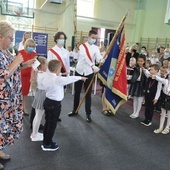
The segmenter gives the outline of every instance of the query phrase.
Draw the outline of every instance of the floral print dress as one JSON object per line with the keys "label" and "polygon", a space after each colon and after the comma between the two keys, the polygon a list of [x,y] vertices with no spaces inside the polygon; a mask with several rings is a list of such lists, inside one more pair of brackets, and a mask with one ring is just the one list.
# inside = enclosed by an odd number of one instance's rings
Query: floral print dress
{"label": "floral print dress", "polygon": [[21,88],[20,68],[19,66],[15,72],[8,78],[7,77],[9,73],[8,69],[8,65],[12,63],[12,62],[14,58],[8,51],[8,55],[4,55],[1,50],[0,53],[0,150],[1,150],[6,146],[14,143],[14,139],[18,138],[20,133],[22,132],[23,126],[22,122],[23,118],[23,116]]}

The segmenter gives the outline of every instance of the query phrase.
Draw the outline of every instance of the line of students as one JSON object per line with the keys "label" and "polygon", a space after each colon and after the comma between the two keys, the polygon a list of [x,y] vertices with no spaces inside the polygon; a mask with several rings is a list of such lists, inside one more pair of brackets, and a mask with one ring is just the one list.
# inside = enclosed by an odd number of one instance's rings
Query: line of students
{"label": "line of students", "polygon": [[[159,101],[161,106],[161,112],[160,125],[158,129],[154,130],[154,133],[161,133],[165,134],[169,133],[170,127],[170,106],[169,108],[170,102],[170,77],[168,73],[167,78],[166,80],[165,75],[161,75],[162,77],[164,76],[162,79],[158,73],[164,74],[166,73],[164,67],[162,67],[160,72],[160,66],[157,64],[150,65],[149,70],[149,72],[144,66],[146,57],[142,54],[140,54],[137,59],[137,64],[132,70],[131,80],[129,80],[131,84],[130,83],[129,95],[133,97],[133,112],[134,113],[129,116],[134,119],[138,117],[141,109],[143,100],[143,95],[145,98],[145,119],[140,123],[146,126],[150,126],[152,124],[152,120],[154,112],[154,109],[155,105],[160,97],[161,95],[161,100]],[[165,119],[166,112],[168,114],[168,118],[166,127],[163,131],[163,126]],[[163,92],[161,92],[162,90],[162,84],[164,84],[163,88]]]}

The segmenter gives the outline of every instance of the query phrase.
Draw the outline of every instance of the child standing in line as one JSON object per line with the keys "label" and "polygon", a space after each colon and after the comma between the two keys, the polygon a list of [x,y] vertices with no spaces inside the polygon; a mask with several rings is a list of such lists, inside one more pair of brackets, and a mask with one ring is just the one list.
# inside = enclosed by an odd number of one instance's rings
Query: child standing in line
{"label": "child standing in line", "polygon": [[43,103],[45,99],[45,90],[43,88],[42,81],[44,78],[45,77],[48,63],[46,58],[44,57],[37,57],[37,59],[40,63],[40,64],[37,68],[38,70],[36,74],[35,80],[34,81],[36,85],[36,90],[34,100],[32,104],[32,106],[35,110],[35,116],[33,120],[33,126],[32,133],[30,137],[32,141],[42,141],[43,139],[43,135],[42,133],[38,133],[38,129],[39,129],[43,114],[44,114],[44,110]]}
{"label": "child standing in line", "polygon": [[[162,100],[163,90],[164,84],[162,84],[162,87],[160,96],[157,103],[156,103],[155,107],[155,111],[157,112],[161,112],[161,106]],[[166,78],[167,74],[167,68],[163,66],[160,68],[160,73],[159,74],[161,78]]]}
{"label": "child standing in line", "polygon": [[[168,134],[170,130],[170,74],[168,74],[167,79],[159,77],[160,76],[155,76],[151,77],[154,78],[158,81],[162,83],[164,85],[163,89],[163,93],[161,103],[161,112],[160,123],[159,128],[154,130],[154,133],[157,133]],[[167,123],[165,128],[163,131],[164,121],[165,123],[166,112],[168,116],[167,121]]]}
{"label": "child standing in line", "polygon": [[140,123],[146,126],[150,126],[152,123],[152,119],[154,111],[154,107],[157,102],[161,92],[162,85],[160,82],[159,84],[157,80],[151,78],[151,76],[159,74],[158,73],[160,68],[159,65],[155,64],[154,64],[150,66],[150,71],[147,71],[149,70],[143,68],[145,74],[148,79],[147,78],[145,93],[145,119]]}
{"label": "child standing in line", "polygon": [[150,70],[151,62],[151,61],[147,59],[145,63],[145,66],[147,70]]}
{"label": "child standing in line", "polygon": [[[127,68],[127,91],[129,92],[131,82],[132,76],[134,72],[134,69],[136,65],[136,59],[133,57],[130,58],[129,66]],[[128,97],[129,98],[130,98],[129,94]]]}
{"label": "child standing in line", "polygon": [[61,102],[64,97],[64,86],[66,85],[80,80],[85,81],[86,81],[87,78],[79,76],[70,76],[64,77],[60,76],[61,74],[61,70],[62,66],[60,61],[58,60],[50,60],[48,64],[48,68],[50,72],[45,76],[42,83],[46,93],[46,97],[44,102],[45,116],[45,123],[43,135],[44,135],[43,144],[41,147],[43,151],[54,151],[58,150],[59,147],[58,146],[52,139],[57,125],[57,121],[60,115],[61,109]]}
{"label": "child standing in line", "polygon": [[142,69],[144,65],[146,57],[145,55],[141,54],[140,54],[137,59],[137,64],[135,68],[134,67],[134,72],[131,79],[131,85],[129,91],[129,95],[133,97],[133,114],[130,115],[130,117],[134,119],[138,117],[139,115],[139,113],[141,109],[143,100],[145,85],[146,78],[144,74]]}

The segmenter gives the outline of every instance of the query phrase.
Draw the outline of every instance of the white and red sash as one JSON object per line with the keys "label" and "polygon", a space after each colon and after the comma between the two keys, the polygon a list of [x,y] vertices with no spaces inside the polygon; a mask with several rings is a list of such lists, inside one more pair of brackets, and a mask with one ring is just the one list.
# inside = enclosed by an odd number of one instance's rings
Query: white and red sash
{"label": "white and red sash", "polygon": [[57,58],[60,62],[61,62],[63,71],[66,72],[66,69],[64,64],[60,56],[55,50],[51,49],[50,50]]}
{"label": "white and red sash", "polygon": [[84,47],[87,55],[90,61],[93,63],[92,58],[90,55],[88,48],[86,45],[87,44],[82,44]]}

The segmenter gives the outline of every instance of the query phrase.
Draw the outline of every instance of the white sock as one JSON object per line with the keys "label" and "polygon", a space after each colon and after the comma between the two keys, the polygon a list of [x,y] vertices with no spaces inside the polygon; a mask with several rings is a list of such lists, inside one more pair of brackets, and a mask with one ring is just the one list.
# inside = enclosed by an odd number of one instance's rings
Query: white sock
{"label": "white sock", "polygon": [[35,135],[37,135],[39,128],[42,118],[43,114],[44,114],[44,110],[40,109],[35,109],[36,113],[33,121],[33,129],[32,133],[33,137]]}
{"label": "white sock", "polygon": [[167,123],[166,127],[170,128],[170,110],[167,111],[168,116]]}
{"label": "white sock", "polygon": [[137,97],[137,102],[136,111],[134,115],[136,117],[140,116],[139,115],[140,110],[141,110],[143,99],[143,97]]}
{"label": "white sock", "polygon": [[161,115],[160,120],[160,124],[159,128],[163,128],[165,120],[166,114],[166,110],[162,108],[161,109]]}
{"label": "white sock", "polygon": [[137,107],[137,97],[134,96],[133,99],[133,115],[137,114],[136,113]]}

